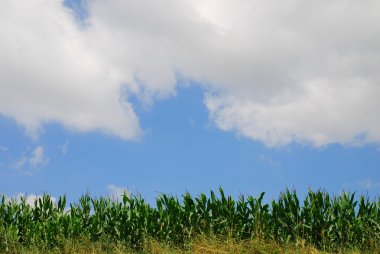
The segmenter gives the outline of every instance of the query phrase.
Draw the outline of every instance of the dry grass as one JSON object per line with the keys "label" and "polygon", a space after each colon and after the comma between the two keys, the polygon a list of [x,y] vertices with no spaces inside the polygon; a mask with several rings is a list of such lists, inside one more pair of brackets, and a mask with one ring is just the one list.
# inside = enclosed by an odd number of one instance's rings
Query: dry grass
{"label": "dry grass", "polygon": [[236,241],[232,239],[222,240],[215,238],[200,238],[192,244],[192,253],[203,254],[228,254],[232,253],[241,254],[247,253],[254,254],[277,253],[306,253],[315,254],[320,253],[315,248],[311,247],[282,246],[275,243],[268,243],[261,241],[256,240],[244,241]]}
{"label": "dry grass", "polygon": [[[312,246],[307,246],[302,241],[295,244],[284,245],[280,245],[274,242],[267,242],[256,240],[237,241],[233,239],[220,239],[216,237],[199,237],[190,243],[186,250],[168,246],[153,240],[149,241],[146,245],[143,253],[162,254],[160,253],[177,254],[329,254],[329,252],[325,252],[318,250]],[[367,252],[363,252],[352,250],[340,250],[338,254],[359,254],[363,253],[370,254],[380,254],[380,250],[371,250]]]}
{"label": "dry grass", "polygon": [[[103,242],[93,243],[87,240],[68,241],[60,248],[55,248],[51,250],[42,250],[37,246],[26,248],[21,246],[9,251],[0,250],[0,253],[19,254],[329,254],[329,252],[323,252],[318,250],[312,246],[306,246],[304,242],[300,241],[295,244],[284,245],[280,245],[274,242],[269,242],[254,240],[237,241],[233,239],[220,239],[216,237],[198,237],[186,246],[186,248],[181,248],[158,242],[153,239],[147,239],[144,245],[144,249],[138,252],[127,249],[123,246],[119,246],[111,243]],[[344,254],[360,254],[365,252],[355,251],[353,250],[349,251],[345,250],[337,253]],[[372,250],[364,253],[371,254],[380,254],[380,250]]]}
{"label": "dry grass", "polygon": [[[153,240],[148,241],[142,253],[146,253],[159,254],[163,253],[174,254],[326,254],[330,253],[317,250],[314,246],[306,246],[304,242],[290,245],[280,245],[273,242],[266,242],[257,240],[241,241],[237,241],[233,239],[219,239],[215,237],[199,237],[190,243],[187,249],[180,249],[163,244]],[[355,251],[346,251],[340,251],[341,254],[359,254],[363,252]],[[376,254],[380,254],[380,251],[375,251],[373,250],[366,253]]]}

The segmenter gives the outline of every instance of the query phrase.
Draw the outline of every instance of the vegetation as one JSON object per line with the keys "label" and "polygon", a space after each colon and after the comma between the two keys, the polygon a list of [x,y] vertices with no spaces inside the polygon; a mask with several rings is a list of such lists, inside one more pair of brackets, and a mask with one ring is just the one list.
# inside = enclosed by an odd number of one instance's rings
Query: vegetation
{"label": "vegetation", "polygon": [[[123,195],[120,201],[107,198],[92,198],[88,195],[81,196],[78,203],[66,205],[66,196],[60,197],[55,204],[48,194],[37,199],[32,207],[25,201],[8,200],[3,196],[0,203],[0,253],[20,253],[24,250],[39,250],[38,253],[50,252],[63,253],[119,253],[148,251],[153,253],[160,248],[172,253],[183,253],[187,250],[193,253],[285,253],[290,249],[290,253],[297,253],[294,248],[307,251],[301,253],[317,253],[317,249],[325,252],[354,251],[380,253],[380,199],[372,202],[363,196],[356,198],[354,194],[345,193],[332,197],[324,191],[309,191],[302,204],[294,191],[287,190],[277,199],[268,204],[263,203],[264,192],[260,197],[242,196],[237,200],[225,195],[220,187],[218,195],[211,191],[207,197],[205,193],[193,198],[188,192],[180,198],[163,194],[158,197],[154,206],[149,205],[142,197]],[[240,251],[229,251],[229,246],[241,247]],[[81,252],[81,248],[93,250]],[[210,251],[216,246],[216,251]],[[270,248],[272,252],[265,249]]]}

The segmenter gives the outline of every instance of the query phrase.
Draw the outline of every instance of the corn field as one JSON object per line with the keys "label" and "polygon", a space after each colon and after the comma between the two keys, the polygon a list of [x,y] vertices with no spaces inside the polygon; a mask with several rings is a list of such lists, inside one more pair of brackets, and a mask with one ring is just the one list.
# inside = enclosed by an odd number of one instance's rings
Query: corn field
{"label": "corn field", "polygon": [[188,241],[197,236],[206,236],[231,237],[238,239],[256,239],[264,241],[274,241],[280,244],[294,243],[302,241],[321,250],[332,251],[344,249],[354,249],[367,250],[380,247],[380,199],[372,202],[363,196],[356,198],[354,194],[344,193],[333,197],[323,191],[309,191],[303,201],[299,200],[295,191],[285,190],[278,199],[266,204],[263,202],[264,192],[259,197],[241,196],[235,200],[220,188],[218,194],[211,191],[209,195],[201,194],[195,197],[186,192],[181,198],[163,194],[157,197],[155,205],[150,205],[138,195],[123,195],[119,201],[108,197],[92,198],[88,195],[83,195],[77,203],[67,205],[65,196],[60,197],[55,204],[47,194],[37,199],[32,207],[25,201],[7,200],[3,195],[0,204],[0,249],[6,250],[15,241],[25,246],[39,244],[49,248],[58,247],[69,239],[87,239],[92,242],[105,240],[137,250],[141,249],[145,238],[148,237],[178,246],[185,246]]}

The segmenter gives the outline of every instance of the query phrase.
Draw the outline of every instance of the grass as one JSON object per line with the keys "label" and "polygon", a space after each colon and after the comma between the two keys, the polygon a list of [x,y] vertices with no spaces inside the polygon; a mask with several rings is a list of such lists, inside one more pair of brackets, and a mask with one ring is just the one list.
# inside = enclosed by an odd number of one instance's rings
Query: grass
{"label": "grass", "polygon": [[[329,254],[329,252],[323,252],[312,246],[305,246],[304,242],[293,244],[281,245],[275,242],[268,242],[252,240],[220,239],[216,237],[204,237],[196,237],[189,243],[187,247],[182,247],[174,246],[151,239],[146,241],[142,250],[138,251],[129,249],[124,246],[113,243],[99,241],[95,243],[85,239],[72,241],[68,241],[60,248],[45,249],[40,246],[24,246],[20,244],[16,244],[13,248],[7,251],[0,251],[0,253],[15,254],[141,254],[160,254],[164,253],[173,254],[188,254],[192,253],[197,254]],[[380,250],[373,249],[365,251],[341,249],[333,253],[357,254],[362,253],[375,254],[379,254]]]}

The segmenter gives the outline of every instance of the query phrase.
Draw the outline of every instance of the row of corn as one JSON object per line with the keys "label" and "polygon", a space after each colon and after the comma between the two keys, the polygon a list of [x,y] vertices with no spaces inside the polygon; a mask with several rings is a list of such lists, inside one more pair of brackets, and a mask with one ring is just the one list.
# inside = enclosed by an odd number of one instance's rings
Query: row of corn
{"label": "row of corn", "polygon": [[141,248],[146,237],[176,245],[183,246],[196,236],[205,236],[232,237],[238,239],[254,239],[275,241],[281,244],[303,242],[323,250],[332,251],[344,248],[371,249],[380,245],[380,199],[372,202],[363,196],[356,198],[354,194],[344,193],[333,197],[323,191],[309,191],[301,203],[295,191],[285,190],[278,199],[267,204],[263,202],[264,192],[257,198],[250,196],[241,196],[236,200],[230,196],[226,196],[221,187],[218,194],[211,191],[209,195],[201,194],[193,198],[188,192],[180,198],[163,194],[158,197],[155,204],[151,205],[138,195],[124,195],[120,199],[104,198],[92,198],[88,195],[83,195],[77,203],[67,205],[65,196],[59,198],[55,203],[48,194],[36,199],[34,205],[28,205],[24,197],[19,200],[8,200],[3,195],[0,204],[0,248],[6,248],[12,240],[24,245],[42,244],[48,248],[57,247],[68,239],[86,238],[93,242],[105,240],[137,249]]}

